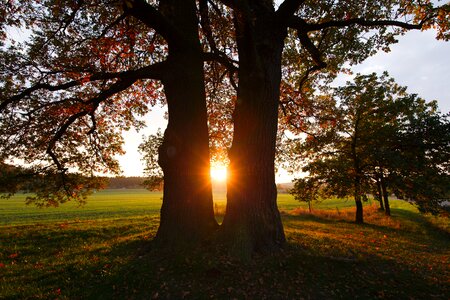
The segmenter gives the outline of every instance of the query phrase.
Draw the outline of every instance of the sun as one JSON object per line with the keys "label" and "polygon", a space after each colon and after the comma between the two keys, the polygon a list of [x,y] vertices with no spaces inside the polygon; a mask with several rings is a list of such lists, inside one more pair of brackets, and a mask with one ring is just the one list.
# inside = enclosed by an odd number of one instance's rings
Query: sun
{"label": "sun", "polygon": [[210,172],[211,178],[214,181],[222,182],[226,181],[227,175],[227,170],[226,166],[222,165],[212,165],[211,168]]}

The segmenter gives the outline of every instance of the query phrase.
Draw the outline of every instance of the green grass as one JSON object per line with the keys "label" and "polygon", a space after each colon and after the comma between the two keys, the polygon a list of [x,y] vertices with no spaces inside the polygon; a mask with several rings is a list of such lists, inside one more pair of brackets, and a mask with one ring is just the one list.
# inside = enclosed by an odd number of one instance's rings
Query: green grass
{"label": "green grass", "polygon": [[30,205],[25,205],[26,194],[18,194],[10,199],[0,199],[0,225],[26,224],[67,220],[103,219],[144,216],[151,215],[159,213],[162,201],[162,193],[158,192],[150,192],[144,189],[140,190],[106,190],[98,192],[89,197],[87,204],[81,207],[72,202],[65,203],[56,208],[52,207],[48,208],[40,208]]}
{"label": "green grass", "polygon": [[[152,243],[159,221],[160,193],[150,193],[143,190],[129,191],[103,191],[94,195],[83,209],[77,208],[72,204],[65,204],[56,209],[39,209],[23,206],[23,196],[1,201],[0,219],[0,299],[232,299],[357,299],[410,299],[447,299],[450,292],[450,239],[448,218],[438,218],[420,215],[411,205],[400,201],[392,201],[393,217],[387,218],[368,203],[365,208],[365,226],[352,223],[354,211],[349,203],[334,199],[315,205],[313,214],[309,214],[305,205],[301,207],[288,195],[279,195],[279,202],[288,243],[283,252],[269,256],[257,256],[249,262],[243,263],[230,258],[212,242],[184,253],[172,253],[154,248]],[[224,206],[225,195],[217,194],[218,206]]]}
{"label": "green grass", "polygon": [[[23,224],[44,223],[60,221],[121,218],[126,217],[148,216],[159,213],[162,201],[162,192],[150,192],[144,189],[129,190],[123,189],[116,190],[105,190],[97,192],[89,197],[86,205],[80,207],[75,203],[69,202],[63,204],[56,208],[52,207],[48,208],[40,208],[30,205],[24,205],[27,194],[18,194],[9,199],[0,199],[0,225],[16,225]],[[278,194],[278,206],[281,211],[287,211],[298,208],[306,208],[308,204],[299,202],[294,200],[292,195],[288,194]],[[314,208],[323,209],[338,209],[353,207],[353,202],[349,199],[329,199],[314,205]],[[214,199],[216,210],[219,214],[218,218],[220,219],[224,212],[226,204],[226,193],[214,193]]]}

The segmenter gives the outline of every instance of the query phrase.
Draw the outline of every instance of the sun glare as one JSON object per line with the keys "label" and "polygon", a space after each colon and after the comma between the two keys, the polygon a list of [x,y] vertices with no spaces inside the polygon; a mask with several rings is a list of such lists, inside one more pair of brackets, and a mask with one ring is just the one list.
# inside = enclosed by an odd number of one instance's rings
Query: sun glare
{"label": "sun glare", "polygon": [[217,181],[222,182],[226,181],[227,175],[227,170],[226,166],[222,165],[212,165],[211,168],[210,172],[211,178],[213,181]]}

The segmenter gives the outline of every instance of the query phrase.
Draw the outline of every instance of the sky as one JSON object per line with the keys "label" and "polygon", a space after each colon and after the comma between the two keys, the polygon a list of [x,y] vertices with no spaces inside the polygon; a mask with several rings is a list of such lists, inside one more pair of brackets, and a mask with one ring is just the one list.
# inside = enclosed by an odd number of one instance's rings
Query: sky
{"label": "sky", "polygon": [[[374,72],[380,74],[384,71],[388,71],[398,84],[408,87],[408,93],[415,93],[426,100],[438,100],[439,108],[442,113],[450,113],[450,42],[436,41],[435,32],[431,31],[422,32],[418,31],[411,31],[400,37],[398,43],[392,46],[390,53],[380,52],[369,58],[361,64],[351,67],[354,73],[368,74]],[[165,129],[167,122],[163,116],[166,108],[156,107],[146,118],[147,127],[139,132],[133,130],[124,133],[125,141],[124,149],[126,154],[118,158],[125,176],[142,176],[143,166],[137,149],[142,140],[142,135],[154,134],[158,128]],[[282,169],[277,175],[277,182],[289,182],[294,177]],[[335,81],[335,85],[343,85],[347,81],[352,79],[350,75],[341,76]]]}

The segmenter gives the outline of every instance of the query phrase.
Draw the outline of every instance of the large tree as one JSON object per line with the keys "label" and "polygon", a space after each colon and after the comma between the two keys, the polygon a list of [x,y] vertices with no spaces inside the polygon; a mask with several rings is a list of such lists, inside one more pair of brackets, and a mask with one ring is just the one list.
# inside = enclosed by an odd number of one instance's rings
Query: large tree
{"label": "large tree", "polygon": [[[209,177],[209,157],[206,100],[203,76],[203,52],[199,40],[196,1],[168,0],[153,3],[137,0],[133,1],[27,1],[23,2],[9,1],[3,8],[5,17],[2,21],[3,44],[1,55],[2,66],[1,115],[1,160],[22,159],[33,171],[32,186],[37,196],[30,199],[42,204],[57,204],[73,197],[81,201],[92,184],[86,185],[86,177],[94,177],[96,172],[118,172],[118,166],[114,156],[121,153],[121,131],[132,126],[142,128],[140,118],[158,101],[164,101],[168,104],[169,119],[163,142],[159,149],[159,161],[165,176],[164,197],[157,240],[164,244],[179,244],[190,243],[208,236],[217,226],[213,213],[211,185]],[[17,44],[7,39],[5,33],[14,30],[29,30],[29,38],[24,42]],[[165,99],[161,98],[159,82],[163,85]],[[36,177],[46,179],[37,181],[43,184],[35,185]]]}
{"label": "large tree", "polygon": [[[295,130],[302,126],[304,109],[316,84],[323,84],[335,76],[345,63],[359,63],[380,48],[386,48],[395,41],[394,36],[410,29],[423,29],[440,24],[439,38],[448,39],[449,4],[436,9],[431,2],[411,1],[324,1],[284,0],[277,9],[272,1],[268,0],[222,0],[233,12],[239,58],[239,82],[236,105],[233,115],[234,128],[233,143],[229,152],[231,177],[228,183],[227,210],[223,225],[223,231],[240,252],[260,251],[278,249],[285,241],[282,225],[276,203],[275,168],[274,164],[276,149],[278,111],[280,107],[291,129]],[[280,88],[283,93],[280,100]]]}

